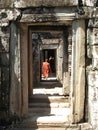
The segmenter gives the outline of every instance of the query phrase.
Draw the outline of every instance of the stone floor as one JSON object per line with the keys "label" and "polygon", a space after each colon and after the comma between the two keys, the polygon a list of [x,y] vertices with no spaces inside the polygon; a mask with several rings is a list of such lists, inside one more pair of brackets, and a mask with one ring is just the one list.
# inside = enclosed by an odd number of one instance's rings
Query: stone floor
{"label": "stone floor", "polygon": [[70,119],[69,120],[70,112],[70,106],[69,97],[64,97],[62,94],[62,88],[60,87],[56,87],[54,88],[36,88],[33,90],[33,94],[31,98],[29,100],[29,112],[27,116],[23,121],[21,124],[17,124],[15,128],[13,130],[45,130],[62,130],[64,129],[66,124],[68,124]]}
{"label": "stone floor", "polygon": [[29,112],[27,116],[20,124],[14,125],[16,126],[7,130],[92,130],[91,126],[88,125],[88,123],[78,124],[70,124],[70,117],[69,119],[70,113],[70,103],[69,98],[62,95],[62,88],[60,87],[57,87],[53,88],[38,88],[33,90],[34,95],[30,98],[29,103]]}

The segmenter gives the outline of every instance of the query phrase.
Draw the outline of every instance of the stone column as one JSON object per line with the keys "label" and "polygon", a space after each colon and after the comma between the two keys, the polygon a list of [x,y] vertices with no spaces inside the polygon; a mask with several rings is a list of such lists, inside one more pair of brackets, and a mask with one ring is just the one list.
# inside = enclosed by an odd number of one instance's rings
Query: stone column
{"label": "stone column", "polygon": [[28,30],[27,26],[23,24],[22,26],[21,24],[21,33],[20,31],[21,35],[21,44],[20,42],[21,46],[21,72],[22,74],[21,73],[22,81],[21,79],[22,83],[21,82],[22,90],[22,114],[25,115],[28,113]]}
{"label": "stone column", "polygon": [[57,78],[62,85],[63,81],[63,75],[62,77],[63,69],[63,43],[64,45],[63,41],[64,42],[61,36],[61,39],[59,41],[59,45],[57,49],[57,60],[58,58],[56,65],[57,63],[56,67],[57,65]]}
{"label": "stone column", "polygon": [[[63,94],[65,95],[69,95],[70,93],[70,82],[71,74],[69,73],[71,73],[69,69],[71,68],[69,68],[71,65],[71,58],[70,58],[72,54],[72,48],[69,53],[69,47],[72,43],[72,34],[71,30],[72,32],[72,27],[69,27],[65,29],[67,30],[63,33],[65,33],[64,39],[65,37],[65,40],[63,48]],[[69,39],[70,37],[70,41]]]}
{"label": "stone column", "polygon": [[28,93],[30,98],[32,96],[33,92],[33,77],[32,79],[33,75],[32,72],[33,74],[32,69],[32,32],[33,31],[29,30],[29,36],[28,39],[29,37],[28,42],[29,40],[28,47],[28,51],[29,49],[28,54],[28,72],[29,70],[28,74],[29,82],[28,80],[29,85],[28,83],[29,87],[28,85],[29,88]]}
{"label": "stone column", "polygon": [[19,31],[17,26],[16,23],[12,22],[11,25],[11,31],[10,46],[10,112],[11,110],[12,114],[15,114],[20,115],[21,111],[21,72],[20,68],[21,70],[20,65],[20,48],[19,35]]}
{"label": "stone column", "polygon": [[85,21],[82,19],[78,20],[73,22],[73,31],[72,52],[72,71],[71,88],[71,97],[72,95],[71,99],[72,109],[72,113],[73,119],[72,117],[72,122],[77,123],[77,122],[81,122],[83,121],[84,113],[84,108],[85,92]]}

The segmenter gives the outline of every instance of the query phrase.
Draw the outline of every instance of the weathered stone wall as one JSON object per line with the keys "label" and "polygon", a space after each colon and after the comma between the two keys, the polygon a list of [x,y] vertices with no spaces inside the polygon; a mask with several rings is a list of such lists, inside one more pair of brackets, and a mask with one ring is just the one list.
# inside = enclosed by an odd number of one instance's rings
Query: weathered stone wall
{"label": "weathered stone wall", "polygon": [[88,34],[87,40],[88,38],[87,42],[88,48],[87,52],[88,50],[88,55],[89,59],[92,59],[92,61],[87,68],[88,82],[88,113],[89,111],[88,115],[89,121],[92,125],[93,127],[94,125],[94,129],[97,130],[98,128],[98,115],[97,117],[98,113],[98,19],[92,19],[94,20],[89,20],[87,35]]}
{"label": "weathered stone wall", "polygon": [[[8,120],[7,116],[8,118],[10,115],[9,111],[10,105],[10,93],[11,85],[10,87],[11,83],[10,81],[11,77],[11,69],[12,71],[11,64],[12,62],[10,52],[10,42],[11,38],[10,35],[11,37],[10,22],[11,20],[15,20],[17,17],[18,12],[14,10],[6,9],[0,9],[0,123],[4,122],[4,120],[5,120],[9,121]],[[15,16],[14,14],[15,12]],[[9,3],[8,4],[9,6]]]}
{"label": "weathered stone wall", "polygon": [[13,7],[13,0],[0,0],[0,6],[1,10],[3,8],[8,8]]}
{"label": "weathered stone wall", "polygon": [[49,7],[64,6],[73,6],[77,4],[77,0],[57,0],[55,1],[51,0],[0,0],[0,7],[3,8],[7,8],[5,7],[9,8],[8,7],[14,8],[13,7],[19,8],[30,7],[34,7],[45,6]]}
{"label": "weathered stone wall", "polygon": [[88,87],[89,87],[88,90],[88,103],[89,117],[89,121],[92,125],[95,129],[96,127],[96,130],[98,129],[98,115],[97,117],[98,113],[98,71],[93,70],[95,71],[93,71],[92,69],[90,72],[89,70],[88,76],[89,74],[88,79],[88,84],[89,82]]}
{"label": "weathered stone wall", "polygon": [[[0,8],[13,8],[14,7],[18,8],[33,7],[45,6],[48,7],[59,7],[62,6],[60,7],[67,6],[76,6],[78,2],[78,0],[55,0],[57,1],[53,0],[55,1],[51,0],[0,0]],[[92,6],[93,7],[95,3],[95,0],[83,0],[83,4],[86,6]]]}
{"label": "weathered stone wall", "polygon": [[28,7],[32,5],[34,7],[43,6],[52,7],[55,6],[53,7],[60,6],[65,6],[76,5],[77,3],[77,1],[75,0],[57,0],[56,2],[51,0],[32,0],[34,1],[30,0],[23,0],[19,1],[15,1],[14,5],[15,3],[15,7],[23,7],[27,6]]}
{"label": "weathered stone wall", "polygon": [[4,119],[8,114],[9,104],[9,92],[10,84],[9,80],[10,76],[9,78],[10,74],[9,76],[10,71],[10,67],[9,64],[10,66],[9,55],[9,44],[10,32],[9,27],[5,27],[1,28],[0,26],[0,121]]}
{"label": "weathered stone wall", "polygon": [[[18,53],[20,50],[20,46],[19,41],[17,41],[18,36],[18,32],[16,33],[17,28],[16,24],[11,24],[11,33],[10,33],[10,22],[15,21],[20,19],[17,18],[21,18],[21,22],[30,22],[37,23],[35,22],[41,23],[42,21],[46,22],[49,21],[54,21],[59,22],[60,20],[65,21],[70,20],[74,20],[79,18],[83,19],[92,18],[89,21],[87,28],[87,33],[88,35],[86,40],[85,38],[85,42],[87,39],[87,58],[91,61],[85,65],[87,65],[86,77],[88,78],[86,86],[87,93],[86,94],[88,104],[85,104],[88,108],[87,109],[88,116],[87,114],[87,119],[93,127],[96,130],[98,129],[98,23],[98,19],[93,18],[98,16],[98,11],[95,11],[93,7],[95,5],[95,1],[93,0],[83,0],[83,3],[85,7],[86,15],[82,17],[82,16],[78,15],[78,17],[76,17],[75,10],[71,9],[68,11],[68,6],[70,9],[70,6],[77,6],[77,0],[59,0],[55,2],[56,1],[48,0],[0,0],[0,118],[5,117],[6,113],[8,112],[9,106],[9,90],[10,86],[12,90],[11,93],[13,93],[17,94],[12,96],[15,97],[10,101],[12,101],[10,105],[12,111],[18,113],[23,111],[24,113],[28,111],[26,110],[22,110],[21,106],[22,104],[23,103],[24,107],[27,102],[27,96],[26,98],[24,90],[23,92],[23,97],[20,94],[17,100],[18,101],[14,100],[20,92],[22,90],[20,89],[16,89],[21,86],[20,81],[20,61],[20,53]],[[55,10],[54,11],[53,15],[48,14],[51,12],[47,12],[46,8],[44,8],[38,12],[34,14],[34,12],[31,14],[25,13],[20,17],[23,12],[18,10],[18,9],[30,7],[39,7],[41,8],[36,8],[36,10],[41,9],[42,6],[49,7],[55,7],[59,6],[59,10]],[[77,89],[76,94],[76,99],[75,99],[78,106],[74,106],[76,109],[77,114],[80,109],[80,100],[78,101],[80,97],[82,103],[82,100],[80,96],[78,98],[77,93],[80,95],[81,89],[81,84],[80,80],[77,80],[79,87],[77,86],[78,90],[79,88],[79,94]],[[10,47],[15,47],[13,51],[10,54],[9,49],[9,45],[13,45]],[[62,10],[59,15],[59,11],[62,7],[64,9],[64,7],[67,7],[65,10]],[[11,78],[11,83],[13,83],[11,87],[10,84],[10,80]],[[49,19],[45,19],[47,14]],[[17,77],[14,77],[8,78],[13,75]],[[80,63],[77,68],[80,69]],[[22,58],[22,62],[26,61]],[[78,69],[77,74],[77,78],[78,76],[78,71],[80,72]],[[21,99],[19,98],[22,98],[23,102],[20,101]],[[14,85],[13,80],[16,81]],[[86,6],[90,6],[87,9]],[[12,68],[11,69],[10,62],[12,66]],[[81,75],[79,79],[82,79]],[[74,40],[75,44],[76,46],[76,42]],[[69,24],[69,21],[66,23]],[[13,28],[13,27],[15,27],[14,31]],[[39,13],[41,14],[43,15],[39,15]],[[31,19],[27,18],[31,17]],[[10,34],[13,33],[14,32],[15,34]],[[27,88],[25,84],[26,90]],[[16,39],[16,41],[13,40]],[[18,57],[15,56],[18,55]],[[44,16],[43,14],[44,11]],[[10,41],[11,38],[11,43]],[[18,65],[17,63],[18,60]],[[83,130],[85,129],[84,127]],[[83,103],[84,104],[84,100]]]}

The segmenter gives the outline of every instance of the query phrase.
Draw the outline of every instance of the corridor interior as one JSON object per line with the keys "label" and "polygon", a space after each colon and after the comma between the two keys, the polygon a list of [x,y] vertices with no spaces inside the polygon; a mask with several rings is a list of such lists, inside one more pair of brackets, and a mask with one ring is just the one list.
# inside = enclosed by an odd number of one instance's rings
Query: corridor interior
{"label": "corridor interior", "polygon": [[[65,40],[64,41],[63,27],[58,29],[52,27],[51,31],[50,29],[49,31],[49,27],[48,30],[44,28],[44,30],[38,30],[30,31],[31,37],[29,38],[32,38],[29,43],[30,43],[29,46],[30,51],[29,52],[30,57],[29,59],[30,63],[29,67],[30,67],[29,71],[30,75],[31,78],[32,76],[31,83],[32,87],[33,85],[32,91],[32,95],[29,96],[28,112],[28,116],[27,117],[23,122],[23,126],[26,127],[35,127],[33,128],[45,127],[49,126],[50,127],[65,127],[66,123],[69,123],[70,121],[70,100],[69,95],[64,95],[63,92],[63,66],[65,66],[68,68],[70,65],[70,63],[67,64],[67,67],[64,61],[65,60],[68,62],[67,56],[68,50],[67,51],[65,50],[68,49],[68,45],[64,43],[69,41]],[[51,67],[52,71],[52,74],[49,74],[49,76],[47,80],[44,80],[43,76],[42,75],[42,69],[41,69],[43,61],[47,58],[49,61],[49,58],[52,58],[52,63]],[[68,37],[66,32],[65,38],[66,39],[68,39]],[[67,32],[68,30],[67,26],[66,28],[65,26],[65,31]],[[66,49],[64,49],[65,46]]]}
{"label": "corridor interior", "polygon": [[29,112],[28,117],[25,121],[24,123],[26,128],[27,127],[29,123],[30,128],[31,127],[37,128],[45,126],[43,127],[64,127],[66,123],[69,123],[70,109],[70,105],[69,96],[66,96],[62,95],[62,87],[55,87],[49,88],[45,87],[43,88],[34,88],[33,90],[33,94],[31,98],[30,96],[29,103]]}

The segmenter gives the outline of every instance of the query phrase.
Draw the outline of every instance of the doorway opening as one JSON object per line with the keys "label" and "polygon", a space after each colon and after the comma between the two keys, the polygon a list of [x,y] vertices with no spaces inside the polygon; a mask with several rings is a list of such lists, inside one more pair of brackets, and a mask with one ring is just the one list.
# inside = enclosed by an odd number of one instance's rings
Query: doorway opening
{"label": "doorway opening", "polygon": [[[33,88],[47,87],[50,88],[58,86],[56,87],[61,87],[63,88],[66,84],[67,81],[69,84],[67,87],[69,90],[70,82],[70,78],[71,76],[68,68],[70,67],[71,63],[69,58],[71,54],[71,37],[72,39],[71,32],[71,27],[69,26],[40,26],[42,27],[36,26],[29,26],[29,47],[28,51],[29,61],[29,65],[28,63],[29,69],[29,77],[30,91]],[[44,59],[48,59],[48,61],[50,64],[51,68],[51,72],[47,80],[44,79],[42,73],[42,63],[46,60]],[[64,75],[64,74],[68,72],[69,77],[68,75],[65,80]],[[51,62],[50,60],[51,58]]]}
{"label": "doorway opening", "polygon": [[56,77],[56,49],[44,49],[42,50],[41,61],[41,74],[40,78],[41,76],[41,81],[45,80],[44,79],[42,73],[42,66],[43,62],[47,59],[49,64],[50,64],[50,70],[49,75],[47,79],[48,81],[52,80],[51,81],[58,79]]}

